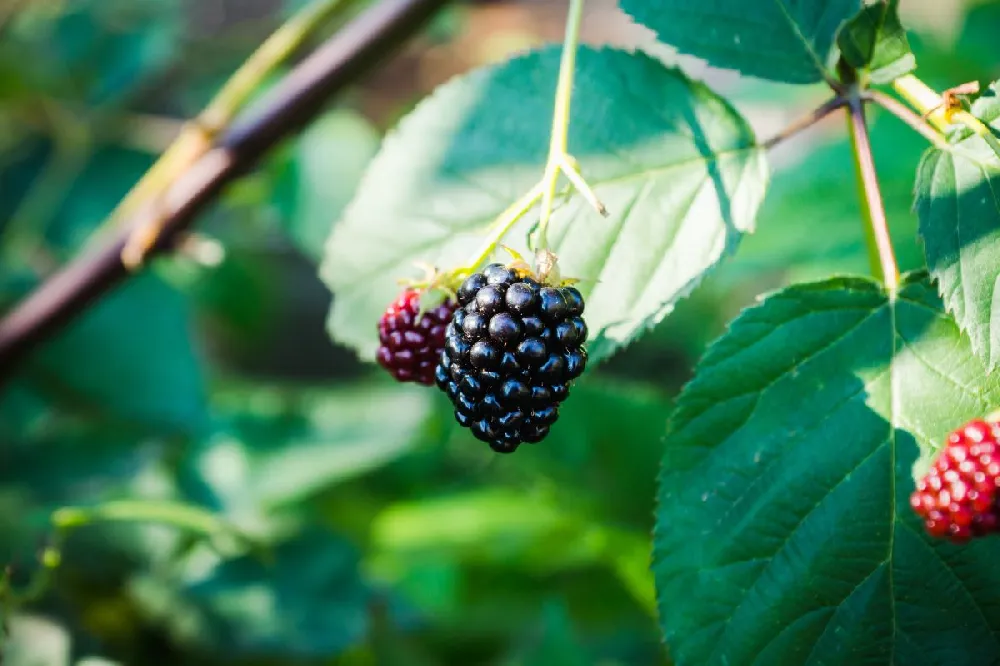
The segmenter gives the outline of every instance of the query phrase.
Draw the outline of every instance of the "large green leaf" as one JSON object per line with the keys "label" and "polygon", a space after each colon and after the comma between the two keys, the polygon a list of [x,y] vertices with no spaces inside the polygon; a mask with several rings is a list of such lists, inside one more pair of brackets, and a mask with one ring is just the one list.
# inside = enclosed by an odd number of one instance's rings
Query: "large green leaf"
{"label": "large green leaf", "polygon": [[189,307],[177,292],[152,275],[138,277],[100,302],[52,339],[31,358],[24,376],[32,385],[51,397],[144,425],[180,432],[192,432],[203,426],[207,416],[205,388],[201,365],[193,344]]}
{"label": "large green leaf", "polygon": [[898,13],[899,0],[889,0],[866,6],[843,26],[838,35],[837,42],[844,60],[855,69],[861,70],[866,78],[873,84],[885,84],[916,69],[916,63]]}
{"label": "large green leaf", "polygon": [[[937,282],[946,306],[970,338],[974,351],[986,359],[991,370],[1000,362],[1000,293],[997,289],[1000,268],[1000,161],[982,138],[963,132],[953,150],[928,149],[918,168],[916,188],[916,204],[928,267]],[[988,94],[978,100],[972,109],[975,114],[994,124],[1000,113],[1000,105],[994,86]]]}
{"label": "large green leaf", "polygon": [[944,311],[924,275],[909,277],[895,300],[869,280],[843,278],[796,286],[775,294],[740,316],[701,361],[695,378],[682,393],[669,426],[661,474],[654,563],[662,625],[677,664],[845,664],[969,665],[993,663],[1000,658],[1000,606],[995,599],[1000,580],[993,544],[988,541],[959,546],[929,539],[907,501],[914,487],[911,467],[920,450],[927,456],[941,444],[950,430],[1000,403],[1000,378],[985,379],[985,370]]}
{"label": "large green leaf", "polygon": [[662,41],[675,47],[681,52],[703,58],[713,66],[739,70],[742,74],[791,83],[809,83],[821,80],[832,64],[835,35],[842,22],[860,9],[862,0],[705,0],[698,2],[687,0],[620,0],[621,7],[638,21],[654,30]]}
{"label": "large green leaf", "polygon": [[[580,50],[569,145],[612,215],[603,220],[576,195],[554,213],[551,238],[565,274],[584,279],[592,357],[605,357],[663,318],[736,243],[751,228],[767,179],[763,155],[744,120],[712,91],[645,55],[609,50]],[[440,89],[416,109],[387,140],[328,244],[322,275],[336,296],[329,323],[333,337],[371,358],[378,343],[374,322],[399,290],[398,279],[416,274],[412,264],[419,260],[450,268],[466,262],[482,242],[487,224],[538,181],[544,165],[559,58],[559,50],[547,49],[460,78]],[[526,253],[525,234],[535,220],[528,215],[503,242]]]}

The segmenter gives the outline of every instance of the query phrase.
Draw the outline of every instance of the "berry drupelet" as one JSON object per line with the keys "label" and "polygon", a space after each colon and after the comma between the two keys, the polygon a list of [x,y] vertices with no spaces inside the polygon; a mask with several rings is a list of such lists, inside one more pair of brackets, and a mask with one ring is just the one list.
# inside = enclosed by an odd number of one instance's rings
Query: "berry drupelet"
{"label": "berry drupelet", "polygon": [[435,370],[445,343],[445,331],[455,309],[455,302],[450,299],[420,315],[420,299],[423,292],[416,289],[406,289],[387,309],[378,323],[380,343],[376,357],[379,364],[387,370],[399,381],[430,385],[434,384]]}
{"label": "berry drupelet", "polygon": [[974,420],[950,434],[944,447],[925,476],[918,481],[910,500],[911,506],[924,521],[927,532],[934,537],[947,538],[958,543],[1000,531],[1000,507],[998,503],[998,486],[1000,478],[1000,423]]}
{"label": "berry drupelet", "polygon": [[588,356],[583,345],[587,336],[587,328],[582,317],[584,302],[580,292],[572,287],[556,287],[543,284],[531,277],[524,277],[500,264],[493,264],[467,278],[457,291],[458,306],[446,331],[445,347],[436,370],[436,383],[452,400],[457,421],[498,452],[511,453],[522,443],[535,443],[543,440],[558,417],[559,404],[568,396],[570,383],[583,373]]}

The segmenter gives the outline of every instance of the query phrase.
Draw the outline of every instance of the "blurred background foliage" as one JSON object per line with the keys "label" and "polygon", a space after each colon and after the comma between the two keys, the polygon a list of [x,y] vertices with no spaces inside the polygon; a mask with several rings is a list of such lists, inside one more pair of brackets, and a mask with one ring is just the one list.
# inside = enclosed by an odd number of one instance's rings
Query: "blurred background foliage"
{"label": "blurred background foliage", "polygon": [[[755,237],[656,331],[583,379],[549,440],[512,457],[495,457],[458,428],[436,391],[399,386],[327,340],[324,325],[330,297],[315,275],[322,244],[387,129],[423,95],[450,76],[561,35],[565,4],[554,2],[459,2],[383,68],[331,105],[322,118],[225,195],[200,223],[200,242],[116,291],[31,357],[0,397],[0,562],[9,562],[15,586],[31,582],[54,509],[120,500],[134,504],[176,502],[202,508],[251,537],[257,548],[149,522],[103,521],[74,530],[63,547],[63,563],[44,596],[10,616],[4,665],[197,664],[583,665],[667,663],[657,630],[648,559],[660,439],[673,397],[704,348],[734,313],[770,288],[835,272],[866,273],[867,261],[843,121],[835,117],[774,154],[775,175]],[[306,0],[0,0],[0,310],[81,249],[113,207],[258,43]],[[902,4],[916,29],[911,36],[923,79],[938,87],[1000,78],[1000,4],[908,0]],[[922,265],[911,206],[913,175],[924,141],[891,118],[875,118],[874,142],[889,218],[904,268]],[[729,96],[765,136],[820,101],[823,92],[744,80],[662,53]],[[588,41],[648,45],[649,37],[617,13],[612,0],[591,0],[583,31]]]}

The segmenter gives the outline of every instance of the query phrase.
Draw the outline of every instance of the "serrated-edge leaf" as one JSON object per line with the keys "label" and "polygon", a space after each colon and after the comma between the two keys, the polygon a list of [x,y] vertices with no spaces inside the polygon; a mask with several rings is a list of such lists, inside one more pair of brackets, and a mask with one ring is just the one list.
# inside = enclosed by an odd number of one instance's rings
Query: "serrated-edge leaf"
{"label": "serrated-edge leaf", "polygon": [[[740,234],[751,231],[767,180],[764,151],[756,145],[750,126],[732,107],[703,85],[647,55],[611,49],[580,48],[569,148],[580,160],[592,186],[613,212],[606,221],[593,214],[579,196],[570,197],[555,213],[551,237],[565,271],[582,278],[592,336],[589,347],[593,360],[601,360],[658,322],[722,259],[733,251]],[[378,242],[400,243],[392,234],[406,234],[404,226],[379,231],[375,226],[394,212],[379,208],[394,177],[406,187],[442,165],[442,157],[460,138],[487,152],[503,141],[484,128],[475,133],[450,135],[440,126],[442,114],[454,114],[451,123],[482,121],[479,95],[493,85],[503,88],[515,67],[526,71],[525,91],[501,89],[499,93],[513,97],[520,92],[530,108],[550,107],[559,51],[551,47],[453,79],[426,98],[386,138],[354,198],[329,239],[320,275],[336,295],[328,324],[334,339],[358,349],[362,358],[372,358],[376,344],[375,330],[358,332],[356,321],[374,321],[389,299],[388,277],[395,291],[398,275],[386,276],[387,271],[409,271],[407,259],[427,261],[446,268],[465,260],[480,242],[485,225],[537,180],[544,164],[547,137],[526,150],[537,170],[525,161],[485,185],[483,170],[493,178],[504,164],[482,166],[465,173],[445,172],[459,202],[470,199],[470,190],[480,198],[469,204],[476,212],[463,216],[446,207],[440,192],[423,202],[426,209],[445,209],[450,217],[442,220],[429,213],[396,212],[428,239],[394,250],[377,249],[375,261],[361,259]],[[634,122],[649,135],[632,156],[607,136],[612,127],[596,117],[595,107],[609,113],[615,103],[641,106]],[[654,260],[647,228],[633,229],[642,220],[657,213],[657,205],[668,206],[673,227],[664,228]],[[414,159],[414,137],[436,130],[446,136],[422,162]],[[704,212],[720,191],[728,200],[723,219],[711,225]],[[524,219],[504,240],[518,249],[530,219]],[[652,165],[651,151],[658,146],[673,146],[693,154],[662,163],[676,152],[660,148]],[[677,89],[676,95],[662,103],[641,96],[659,94],[665,84]],[[683,255],[675,242],[677,236],[696,246]],[[601,288],[601,283],[628,280],[624,289]],[[518,128],[517,120],[506,117],[492,121]],[[700,137],[690,138],[687,122],[692,122]],[[669,184],[661,178],[672,171],[678,175]],[[606,84],[597,91],[587,76]],[[623,263],[627,251],[641,260]],[[370,229],[357,233],[366,215]],[[686,261],[668,272],[666,263]],[[636,167],[629,158],[647,160]],[[363,303],[354,291],[368,294]],[[593,152],[580,151],[581,141]]]}
{"label": "serrated-edge leaf", "polygon": [[[1000,361],[1000,271],[997,267],[1000,259],[1000,162],[984,139],[967,131],[961,131],[952,136],[953,150],[945,151],[932,147],[926,151],[917,168],[914,205],[919,217],[919,229],[928,266],[947,309],[971,340],[973,351],[985,360],[989,369],[995,369]],[[995,122],[1000,115],[995,85],[973,105],[973,111],[987,122]]]}
{"label": "serrated-edge leaf", "polygon": [[[706,60],[710,65],[737,70],[747,75],[789,83],[814,83],[828,77],[837,30],[841,22],[861,7],[861,0],[845,0],[831,10],[836,0],[826,0],[816,18],[822,25],[816,27],[819,33],[810,37],[797,20],[787,0],[765,0],[759,3],[712,0],[708,2],[694,3],[684,0],[620,0],[621,8],[635,20],[653,30],[662,41],[684,53]],[[766,31],[773,33],[766,47],[752,52],[744,45],[744,36],[751,36],[754,31]],[[768,6],[773,7],[781,22],[770,22]],[[776,29],[785,35],[775,36]],[[797,9],[806,4],[799,1]]]}
{"label": "serrated-edge leaf", "polygon": [[890,0],[866,6],[842,26],[837,39],[844,60],[854,68],[865,70],[871,83],[878,85],[886,84],[916,68],[916,63],[898,14],[898,0]]}
{"label": "serrated-edge leaf", "polygon": [[659,605],[667,642],[678,665],[775,663],[818,664],[897,663],[911,665],[991,663],[1000,657],[1000,608],[989,591],[1000,583],[990,544],[975,543],[960,547],[928,538],[907,503],[912,484],[910,462],[919,448],[926,460],[958,423],[978,415],[1000,397],[1000,382],[979,386],[983,370],[940,303],[924,272],[906,276],[895,300],[870,280],[843,278],[792,287],[771,294],[743,313],[707,352],[669,420],[666,451],[660,477],[654,559]]}

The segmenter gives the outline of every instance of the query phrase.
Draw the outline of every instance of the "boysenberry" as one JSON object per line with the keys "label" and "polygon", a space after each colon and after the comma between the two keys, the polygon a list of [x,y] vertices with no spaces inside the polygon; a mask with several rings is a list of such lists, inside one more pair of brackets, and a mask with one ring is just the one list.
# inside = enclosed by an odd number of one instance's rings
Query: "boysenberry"
{"label": "boysenberry", "polygon": [[584,371],[588,355],[583,347],[588,331],[581,316],[584,310],[584,299],[576,288],[545,285],[530,277],[520,277],[511,269],[499,264],[493,264],[467,278],[457,291],[459,307],[446,331],[446,339],[435,381],[453,402],[457,422],[497,452],[512,453],[522,443],[536,443],[544,439],[558,418],[560,404],[569,395],[569,384]]}
{"label": "boysenberry", "polygon": [[420,299],[423,292],[416,289],[407,289],[388,307],[378,322],[380,345],[376,354],[377,361],[399,381],[442,386],[444,375],[437,369],[446,340],[447,328],[452,320],[456,304],[450,299],[420,315]]}
{"label": "boysenberry", "polygon": [[910,499],[911,506],[924,521],[927,532],[934,537],[945,538],[958,543],[1000,531],[1000,494],[998,488],[1000,479],[1000,423],[981,420],[973,420],[950,434],[945,445],[924,477],[918,481]]}

